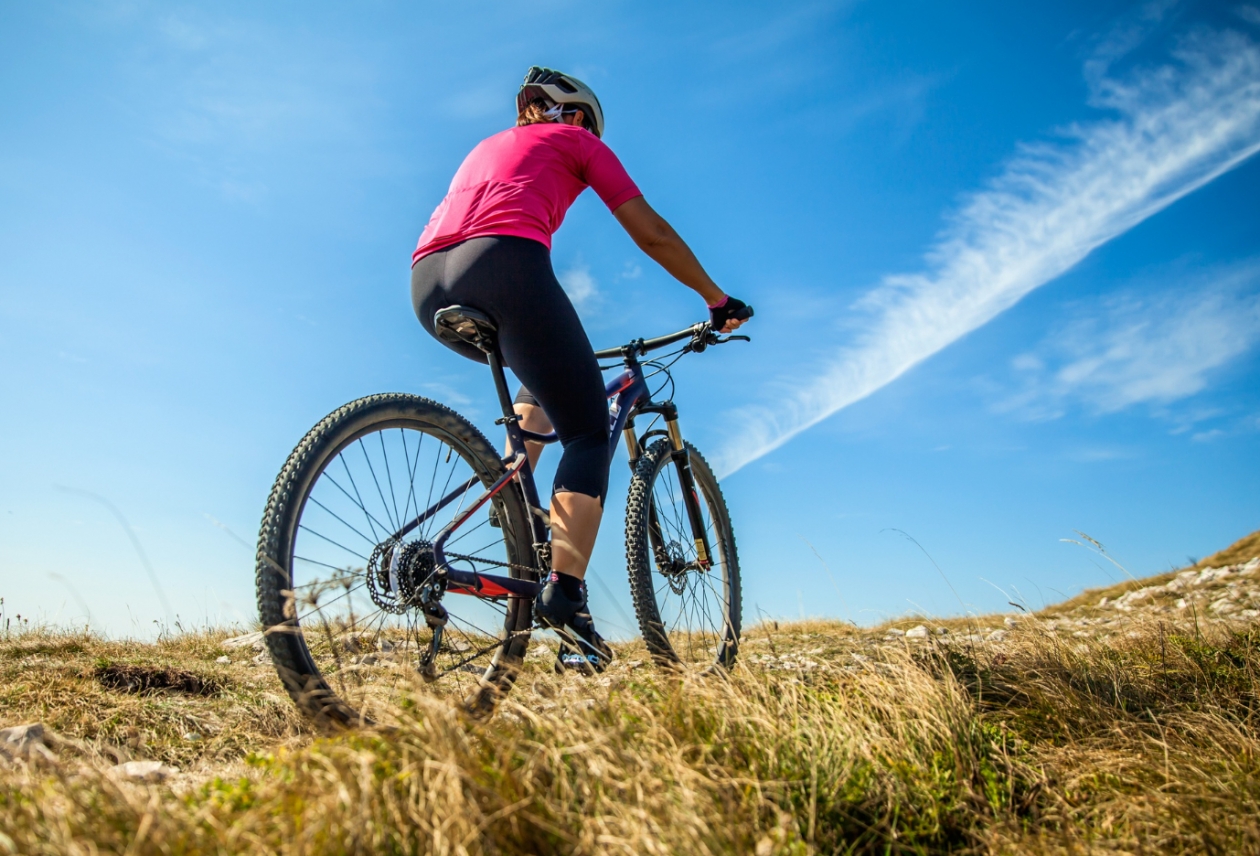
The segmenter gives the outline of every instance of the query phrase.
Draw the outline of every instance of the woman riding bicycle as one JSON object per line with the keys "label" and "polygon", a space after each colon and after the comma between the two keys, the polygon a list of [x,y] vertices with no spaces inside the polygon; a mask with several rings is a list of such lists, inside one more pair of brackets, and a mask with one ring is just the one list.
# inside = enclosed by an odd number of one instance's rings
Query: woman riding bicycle
{"label": "woman riding bicycle", "polygon": [[[672,227],[652,209],[611,150],[601,141],[605,121],[597,96],[577,78],[547,68],[531,66],[517,94],[517,125],[481,141],[465,159],[420,237],[413,259],[411,286],[413,307],[423,327],[436,338],[434,312],[456,303],[478,309],[496,323],[503,360],[523,383],[514,407],[524,429],[541,434],[556,430],[564,450],[554,480],[550,516],[552,539],[552,574],[534,606],[539,623],[571,630],[606,657],[607,649],[593,627],[583,581],[602,515],[610,462],[608,405],[596,357],[576,312],[557,280],[550,259],[551,238],[574,200],[588,186],[593,188],[641,250],[706,301],[713,329],[729,333],[744,323],[745,304],[721,291]],[[480,350],[439,340],[471,359],[487,362]],[[542,445],[528,443],[530,466],[536,465]]]}

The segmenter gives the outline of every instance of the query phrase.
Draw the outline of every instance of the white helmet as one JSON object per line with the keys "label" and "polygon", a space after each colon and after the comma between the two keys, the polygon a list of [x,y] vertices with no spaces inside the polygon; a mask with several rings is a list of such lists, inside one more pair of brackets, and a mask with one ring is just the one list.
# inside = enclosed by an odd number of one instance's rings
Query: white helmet
{"label": "white helmet", "polygon": [[576,78],[549,68],[533,66],[527,72],[517,95],[517,105],[518,113],[523,111],[531,101],[542,99],[550,105],[570,105],[575,108],[580,108],[585,112],[586,127],[601,138],[604,128],[604,119],[599,100],[588,86]]}

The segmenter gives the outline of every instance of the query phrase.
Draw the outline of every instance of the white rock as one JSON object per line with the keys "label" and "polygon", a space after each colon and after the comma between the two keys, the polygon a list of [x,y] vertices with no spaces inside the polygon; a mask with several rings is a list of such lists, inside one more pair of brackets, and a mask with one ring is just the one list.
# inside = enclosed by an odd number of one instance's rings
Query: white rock
{"label": "white rock", "polygon": [[1176,602],[1175,606],[1178,610],[1182,610],[1187,608],[1188,604],[1186,598],[1179,598]]}
{"label": "white rock", "polygon": [[261,651],[265,646],[262,632],[253,632],[225,640],[220,643],[221,647],[229,649],[251,647],[257,651]]}
{"label": "white rock", "polygon": [[897,628],[889,628],[886,632],[886,636],[891,637],[901,637],[906,635],[905,631]]}
{"label": "white rock", "polygon": [[1103,608],[1107,606],[1111,602],[1110,598],[1104,596],[1099,600],[1097,604],[1097,608]]}
{"label": "white rock", "polygon": [[137,782],[154,783],[161,782],[179,773],[179,769],[167,766],[158,761],[128,761],[112,767],[109,772],[115,777]]}
{"label": "white rock", "polygon": [[1008,628],[1015,628],[1020,624],[1019,620],[1013,617],[1009,616],[1004,619],[1004,625]]}
{"label": "white rock", "polygon": [[0,729],[0,757],[11,759],[23,758],[28,759],[36,757],[55,761],[55,757],[46,744],[46,733],[42,723],[30,723],[23,725]]}
{"label": "white rock", "polygon": [[928,628],[924,625],[918,625],[905,632],[905,637],[915,639],[923,639],[928,637],[929,633]]}
{"label": "white rock", "polygon": [[991,632],[987,637],[987,641],[996,642],[1003,641],[1007,635],[1007,631],[998,629]]}
{"label": "white rock", "polygon": [[944,627],[938,627],[935,632],[939,635],[948,635],[948,629]]}
{"label": "white rock", "polygon": [[232,661],[228,656],[224,655],[216,658],[215,662],[222,665],[230,665]]}
{"label": "white rock", "polygon": [[186,741],[193,742],[197,742],[203,739],[199,733],[190,731],[182,735],[182,739]]}
{"label": "white rock", "polygon": [[1223,577],[1229,575],[1230,569],[1226,567],[1224,568],[1212,568],[1204,569],[1199,575],[1196,584],[1203,584]]}
{"label": "white rock", "polygon": [[273,663],[272,659],[268,651],[263,650],[254,657],[252,661],[255,665],[269,665]]}

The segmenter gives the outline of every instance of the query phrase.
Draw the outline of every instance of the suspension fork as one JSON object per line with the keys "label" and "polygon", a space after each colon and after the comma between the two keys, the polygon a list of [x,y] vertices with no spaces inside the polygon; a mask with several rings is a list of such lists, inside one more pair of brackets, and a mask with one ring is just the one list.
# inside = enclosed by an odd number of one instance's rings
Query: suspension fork
{"label": "suspension fork", "polygon": [[[685,444],[678,422],[677,407],[670,402],[660,406],[660,411],[665,420],[667,434],[672,447],[671,458],[677,469],[685,506],[691,527],[698,564],[706,570],[712,566],[712,553],[697,493],[688,450]],[[652,527],[659,531],[659,524],[652,508]]]}

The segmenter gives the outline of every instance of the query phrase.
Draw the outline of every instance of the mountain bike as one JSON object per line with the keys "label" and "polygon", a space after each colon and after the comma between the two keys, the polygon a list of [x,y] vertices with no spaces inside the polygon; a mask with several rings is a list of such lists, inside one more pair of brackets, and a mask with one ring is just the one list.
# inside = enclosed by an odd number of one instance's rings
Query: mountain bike
{"label": "mountain bike", "polygon": [[[507,455],[501,455],[472,423],[441,403],[398,392],[360,398],[332,412],[308,432],[289,457],[271,491],[260,529],[256,570],[258,606],[268,650],[288,693],[303,712],[325,726],[350,727],[382,721],[403,706],[418,682],[444,681],[474,711],[487,711],[510,689],[522,667],[534,629],[533,602],[550,572],[549,517],[539,498],[524,443],[554,443],[558,437],[524,430],[513,407],[492,321],[475,309],[454,305],[436,313],[438,337],[473,344],[487,356],[503,416],[495,421],[507,431]],[[625,520],[626,559],[632,597],[644,643],[656,663],[673,667],[730,668],[738,653],[741,619],[739,564],[728,511],[716,478],[703,457],[681,434],[670,367],[682,356],[748,336],[720,335],[705,322],[659,338],[638,340],[595,354],[617,372],[607,384],[611,452],[624,441],[632,474]],[[578,642],[561,634],[555,666],[559,671]],[[647,356],[681,342],[680,347],[652,360]]]}

